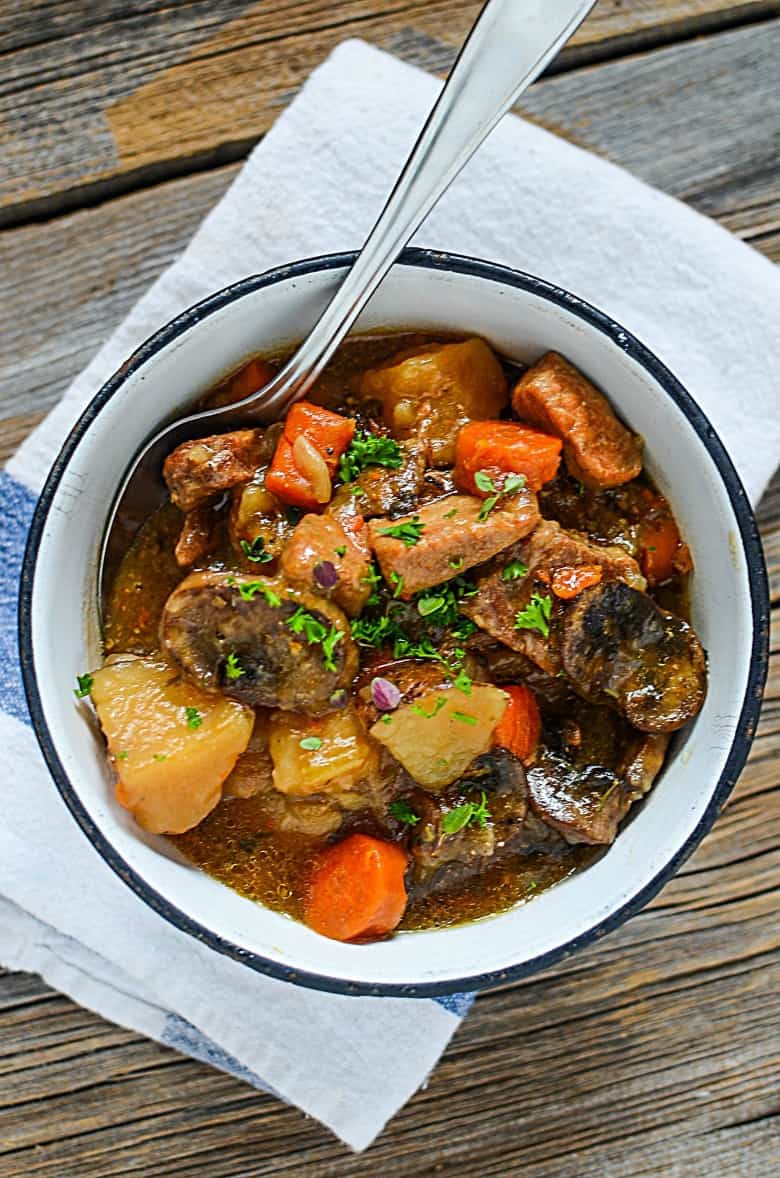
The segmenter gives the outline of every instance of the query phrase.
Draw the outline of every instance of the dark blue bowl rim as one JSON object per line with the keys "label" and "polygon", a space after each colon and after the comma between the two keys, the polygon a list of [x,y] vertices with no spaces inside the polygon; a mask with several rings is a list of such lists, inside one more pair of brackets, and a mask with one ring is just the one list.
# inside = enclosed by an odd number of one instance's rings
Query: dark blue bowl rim
{"label": "dark blue bowl rim", "polygon": [[36,675],[31,635],[31,606],[39,543],[57,489],[72,455],[92,422],[129,376],[180,335],[216,311],[252,292],[313,273],[349,267],[357,256],[353,251],[306,259],[245,278],[213,294],[184,311],[146,340],[99,390],[69,434],[49,474],[34,513],[23,562],[19,602],[20,655],[25,690],[35,733],[59,792],[84,833],[103,859],[132,890],[164,919],[209,947],[266,975],[319,990],[352,996],[433,997],[462,991],[481,990],[526,978],[606,935],[642,909],[675,873],[710,829],[730,793],[747,758],[758,720],[769,655],[769,596],[765,561],[754,515],[738,475],[720,439],[697,403],[660,360],[627,330],[579,297],[537,277],[483,260],[426,249],[406,249],[397,265],[455,273],[523,290],[565,309],[596,329],[643,367],[685,414],[719,471],[736,517],[749,573],[751,604],[754,625],[750,673],[738,722],[726,763],[703,816],[694,831],[663,868],[642,890],[607,918],[554,950],[505,969],[441,982],[401,984],[361,982],[296,970],[241,948],[185,914],[156,891],[128,865],[92,821],[62,766],[45,719]]}

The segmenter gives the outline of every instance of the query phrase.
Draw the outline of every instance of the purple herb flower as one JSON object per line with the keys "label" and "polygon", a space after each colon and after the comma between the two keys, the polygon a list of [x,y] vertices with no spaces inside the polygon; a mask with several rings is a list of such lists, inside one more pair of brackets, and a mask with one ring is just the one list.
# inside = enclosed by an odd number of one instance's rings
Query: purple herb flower
{"label": "purple herb flower", "polygon": [[382,711],[391,711],[398,707],[401,700],[401,693],[396,685],[384,678],[373,678],[370,687],[371,698],[376,707]]}
{"label": "purple herb flower", "polygon": [[315,567],[313,574],[315,580],[319,587],[326,590],[332,588],[336,585],[339,578],[335,565],[329,560],[319,562]]}

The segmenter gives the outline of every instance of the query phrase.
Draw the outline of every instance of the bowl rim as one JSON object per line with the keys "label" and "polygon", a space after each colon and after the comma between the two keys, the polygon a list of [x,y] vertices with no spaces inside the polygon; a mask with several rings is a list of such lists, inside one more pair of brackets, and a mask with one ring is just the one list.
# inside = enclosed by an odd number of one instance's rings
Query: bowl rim
{"label": "bowl rim", "polygon": [[32,639],[32,601],[40,541],[57,489],[76,448],[102,408],[132,374],[184,332],[212,314],[244,296],[291,279],[353,265],[357,251],[326,254],[283,265],[232,283],[184,310],[145,340],[95,394],[69,433],[49,473],[34,511],[23,560],[18,607],[19,645],[23,681],[34,732],[59,793],[81,829],[107,864],[142,900],[168,922],[218,952],[274,978],[323,991],[344,995],[428,998],[488,988],[529,977],[603,937],[641,910],[676,872],[710,830],[745,764],[757,726],[769,657],[769,594],[765,561],[754,512],[727,451],[702,409],[667,367],[629,331],[577,295],[538,277],[492,262],[438,250],[406,248],[395,265],[454,273],[520,289],[569,311],[602,334],[644,368],[684,414],[708,452],[724,484],[738,526],[748,572],[753,630],[750,667],[744,698],[727,758],[702,817],[693,832],[649,883],[611,915],[556,948],[505,969],[440,982],[368,983],[300,970],[244,949],[180,910],[130,867],[93,821],[63,767],[46,722],[36,671]]}

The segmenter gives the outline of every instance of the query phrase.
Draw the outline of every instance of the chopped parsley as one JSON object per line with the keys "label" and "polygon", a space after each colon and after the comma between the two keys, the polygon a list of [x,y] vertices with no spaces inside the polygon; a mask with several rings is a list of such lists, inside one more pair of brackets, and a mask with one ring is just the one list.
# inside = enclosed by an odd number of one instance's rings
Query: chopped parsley
{"label": "chopped parsley", "polygon": [[335,651],[336,645],[344,638],[344,633],[332,627],[322,642],[323,656],[326,669],[335,673],[338,669],[335,659]]}
{"label": "chopped parsley", "polygon": [[478,722],[476,717],[468,713],[464,713],[459,711],[453,711],[452,715],[454,719],[472,726],[476,726]]}
{"label": "chopped parsley", "polygon": [[413,811],[405,800],[399,799],[390,804],[389,810],[390,814],[399,821],[408,825],[413,826],[417,824],[420,820],[420,816]]}
{"label": "chopped parsley", "polygon": [[240,596],[244,601],[251,602],[258,594],[262,594],[268,604],[273,607],[279,607],[281,604],[281,598],[267,583],[257,580],[243,583],[239,582],[234,577],[233,582],[237,588]]}
{"label": "chopped parsley", "polygon": [[549,624],[552,608],[552,598],[548,595],[541,595],[537,592],[534,592],[528,605],[524,609],[517,612],[514,626],[515,630],[533,630],[539,632],[545,638],[549,636]]}
{"label": "chopped parsley", "polygon": [[334,548],[335,554],[339,557],[344,557],[346,553],[346,545],[340,545]]}
{"label": "chopped parsley", "polygon": [[153,753],[153,758],[155,762],[164,762],[167,758],[167,754]]}
{"label": "chopped parsley", "polygon": [[76,676],[77,684],[77,688],[74,689],[74,694],[78,699],[82,699],[88,697],[92,690],[94,682],[93,676],[89,673]]}
{"label": "chopped parsley", "polygon": [[453,681],[453,686],[468,696],[472,695],[472,678],[463,670],[461,670]]}
{"label": "chopped parsley", "polygon": [[303,737],[299,742],[299,747],[307,751],[315,751],[322,747],[323,742],[322,738],[315,736]]}
{"label": "chopped parsley", "polygon": [[117,760],[124,761],[128,759],[129,753],[127,750],[121,750],[116,754]]}
{"label": "chopped parsley", "polygon": [[486,793],[482,791],[480,804],[470,801],[466,802],[456,807],[444,815],[442,822],[442,830],[444,834],[449,835],[455,834],[471,825],[476,825],[482,828],[486,828],[487,820],[491,815],[487,807]]}
{"label": "chopped parsley", "polygon": [[464,556],[458,556],[449,560],[449,565],[456,571],[462,568],[464,563]]}
{"label": "chopped parsley", "polygon": [[458,508],[452,508],[446,513],[443,518],[448,520],[454,518],[458,513]]}
{"label": "chopped parsley", "polygon": [[415,515],[411,521],[404,522],[387,528],[379,529],[379,535],[391,537],[403,542],[406,547],[413,547],[418,543],[425,526],[419,519],[419,515]]}
{"label": "chopped parsley", "polygon": [[394,587],[393,594],[393,598],[398,598],[401,594],[403,590],[404,580],[403,576],[397,573],[398,572],[394,570],[390,572],[390,580]]}
{"label": "chopped parsley", "polygon": [[380,466],[391,469],[398,469],[402,466],[403,453],[398,443],[393,439],[387,436],[373,434],[365,431],[357,431],[340,461],[339,468],[339,477],[346,483],[353,482],[368,466]]}
{"label": "chopped parsley", "polygon": [[381,601],[378,591],[378,586],[382,584],[382,577],[373,561],[369,565],[366,576],[361,579],[361,584],[368,584],[371,588],[369,596],[366,602],[367,605],[378,605]]}
{"label": "chopped parsley", "polygon": [[404,628],[406,605],[395,601],[403,586],[403,579],[392,572],[389,579],[395,584],[395,589],[382,614],[371,617],[362,616],[352,621],[352,636],[361,646],[377,648],[388,646],[392,648],[394,658],[415,658],[439,661],[455,676],[466,651],[460,646],[456,647],[448,660],[439,652],[438,645],[446,636],[463,643],[476,629],[475,623],[460,613],[460,603],[477,592],[476,587],[464,576],[458,576],[445,583],[414,595],[409,605],[415,607],[421,622],[414,624],[414,638]]}
{"label": "chopped parsley", "polygon": [[324,663],[327,670],[334,672],[338,670],[334,655],[336,646],[344,636],[343,631],[336,630],[332,625],[329,629],[312,614],[307,611],[302,607],[298,607],[286,623],[295,634],[303,635],[309,645],[321,644]]}
{"label": "chopped parsley", "polygon": [[240,547],[244,554],[251,563],[266,563],[272,561],[273,557],[271,553],[265,551],[265,542],[263,536],[258,536],[250,543],[245,540],[240,540]]}
{"label": "chopped parsley", "polygon": [[201,712],[195,706],[187,706],[185,710],[187,727],[192,730],[196,730],[202,725],[203,719]]}
{"label": "chopped parsley", "polygon": [[528,572],[528,567],[522,560],[515,560],[506,565],[502,571],[501,578],[504,581],[510,581],[522,578],[526,576]]}
{"label": "chopped parsley", "polygon": [[231,652],[228,656],[225,665],[225,674],[229,680],[236,680],[246,673],[245,672],[238,659],[235,653]]}
{"label": "chopped parsley", "polygon": [[501,499],[517,492],[525,486],[526,482],[525,476],[517,474],[510,474],[501,488],[497,488],[492,478],[484,471],[477,471],[474,477],[475,486],[481,491],[490,493],[483,503],[477,518],[479,522],[483,522]]}
{"label": "chopped parsley", "polygon": [[417,608],[421,617],[427,617],[443,609],[446,605],[446,600],[444,596],[440,595],[426,595],[419,598],[417,602]]}
{"label": "chopped parsley", "polygon": [[416,714],[428,719],[435,717],[446,705],[447,699],[443,696],[439,696],[435,702],[432,711],[426,712],[422,705],[416,703],[411,706],[411,710]]}

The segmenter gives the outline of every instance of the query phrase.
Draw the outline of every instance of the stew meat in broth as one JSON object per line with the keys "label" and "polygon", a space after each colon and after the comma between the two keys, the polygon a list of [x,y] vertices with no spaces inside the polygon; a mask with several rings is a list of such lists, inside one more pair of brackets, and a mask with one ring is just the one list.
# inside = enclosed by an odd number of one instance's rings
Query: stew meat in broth
{"label": "stew meat in broth", "polygon": [[[103,667],[79,681],[94,703],[117,779],[116,796],[145,830],[169,835],[192,862],[239,891],[340,940],[371,940],[401,928],[441,926],[496,912],[533,895],[585,864],[615,838],[630,806],[647,794],[664,762],[670,736],[697,715],[706,693],[705,653],[686,618],[686,583],[692,563],[668,504],[643,472],[641,443],[616,417],[603,395],[563,357],[550,352],[524,372],[504,367],[484,340],[390,335],[348,341],[312,392],[276,425],[202,438],[179,446],[164,462],[171,502],[145,523],[125,557],[109,598]],[[210,394],[209,404],[235,401],[263,383],[274,366],[256,359]]]}

